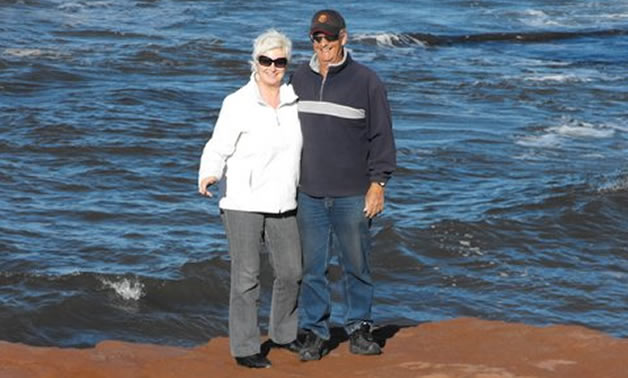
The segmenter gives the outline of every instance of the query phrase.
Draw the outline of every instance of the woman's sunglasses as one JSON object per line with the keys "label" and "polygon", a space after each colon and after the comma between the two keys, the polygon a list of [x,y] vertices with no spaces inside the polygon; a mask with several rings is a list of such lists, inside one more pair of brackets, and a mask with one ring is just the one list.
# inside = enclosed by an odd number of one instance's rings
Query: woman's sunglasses
{"label": "woman's sunglasses", "polygon": [[320,34],[312,35],[310,37],[312,41],[312,42],[316,42],[319,43],[324,39],[325,39],[329,42],[334,42],[338,40],[339,39],[339,35],[327,35],[323,33],[318,33]]}
{"label": "woman's sunglasses", "polygon": [[271,66],[274,62],[275,67],[278,68],[284,68],[286,67],[288,63],[288,59],[284,57],[282,57],[274,59],[274,60],[266,56],[262,55],[258,56],[258,61],[260,65],[267,67]]}

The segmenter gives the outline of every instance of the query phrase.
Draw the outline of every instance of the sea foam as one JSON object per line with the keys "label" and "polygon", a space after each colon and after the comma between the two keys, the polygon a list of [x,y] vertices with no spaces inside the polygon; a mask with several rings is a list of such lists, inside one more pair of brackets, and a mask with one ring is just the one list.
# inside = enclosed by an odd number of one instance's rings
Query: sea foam
{"label": "sea foam", "polygon": [[352,38],[357,41],[374,40],[378,46],[385,47],[413,46],[416,45],[423,47],[427,46],[424,42],[419,39],[407,34],[383,33],[376,33],[374,34],[357,34]]}
{"label": "sea foam", "polygon": [[580,121],[564,117],[558,125],[549,127],[544,130],[544,134],[538,135],[528,135],[519,138],[515,143],[522,146],[531,147],[559,147],[562,141],[571,138],[589,138],[600,139],[612,137],[619,128],[604,124],[596,124],[588,122]]}
{"label": "sea foam", "polygon": [[126,278],[119,281],[113,281],[105,279],[101,279],[101,281],[105,286],[114,290],[118,296],[122,297],[125,300],[132,300],[136,301],[140,299],[144,294],[144,284],[137,279],[130,280]]}

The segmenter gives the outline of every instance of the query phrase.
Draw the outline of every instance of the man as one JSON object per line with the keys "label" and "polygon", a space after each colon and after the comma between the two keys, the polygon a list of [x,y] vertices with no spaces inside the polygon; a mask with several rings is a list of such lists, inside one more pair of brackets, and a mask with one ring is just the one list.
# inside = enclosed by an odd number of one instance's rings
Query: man
{"label": "man", "polygon": [[373,288],[368,259],[371,248],[369,229],[371,219],[383,211],[385,186],[396,165],[395,148],[390,110],[384,85],[373,71],[354,61],[344,47],[349,40],[344,19],[337,11],[327,9],[316,12],[311,23],[310,32],[314,53],[309,63],[301,65],[293,75],[292,83],[299,98],[298,108],[303,137],[303,143],[297,217],[302,241],[304,273],[301,289],[301,328],[306,332],[300,355],[302,361],[319,360],[327,351],[326,342],[330,337],[329,324],[331,301],[327,275],[332,235],[336,238],[338,249],[338,261],[342,268],[345,305],[344,328],[349,336],[350,352],[363,355],[376,355],[381,353],[381,347],[372,339],[372,312]]}

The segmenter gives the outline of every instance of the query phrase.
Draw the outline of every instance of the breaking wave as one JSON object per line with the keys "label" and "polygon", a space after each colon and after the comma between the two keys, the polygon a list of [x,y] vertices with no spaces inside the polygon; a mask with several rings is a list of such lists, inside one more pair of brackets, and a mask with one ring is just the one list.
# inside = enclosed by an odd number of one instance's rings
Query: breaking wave
{"label": "breaking wave", "polygon": [[628,30],[620,29],[610,29],[608,30],[574,31],[548,31],[532,32],[528,31],[520,32],[502,32],[473,34],[451,35],[438,35],[427,33],[388,33],[366,34],[358,34],[352,39],[362,43],[393,47],[405,47],[418,45],[424,47],[453,45],[469,43],[503,42],[526,43],[539,43],[560,40],[593,37],[598,38],[628,35]]}

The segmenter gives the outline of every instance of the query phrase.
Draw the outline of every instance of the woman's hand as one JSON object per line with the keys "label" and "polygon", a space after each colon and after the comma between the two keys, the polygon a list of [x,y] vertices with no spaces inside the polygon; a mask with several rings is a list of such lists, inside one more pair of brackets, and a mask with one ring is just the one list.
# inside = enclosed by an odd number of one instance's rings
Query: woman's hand
{"label": "woman's hand", "polygon": [[216,177],[212,176],[210,176],[201,180],[198,190],[201,195],[209,197],[211,197],[214,195],[209,191],[209,187],[214,184],[218,181]]}

